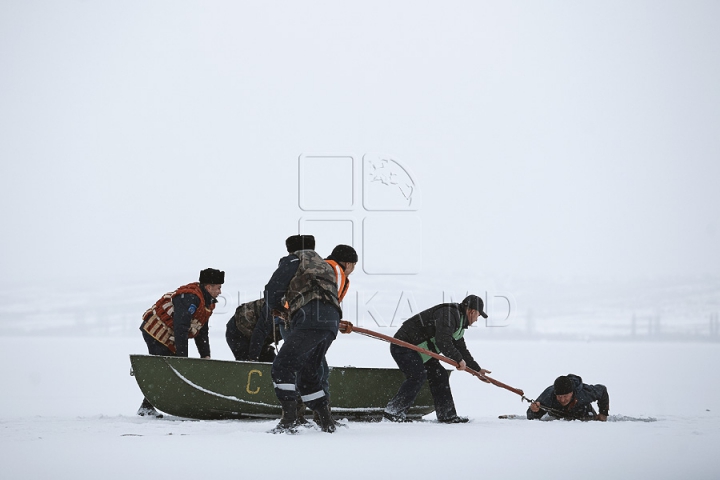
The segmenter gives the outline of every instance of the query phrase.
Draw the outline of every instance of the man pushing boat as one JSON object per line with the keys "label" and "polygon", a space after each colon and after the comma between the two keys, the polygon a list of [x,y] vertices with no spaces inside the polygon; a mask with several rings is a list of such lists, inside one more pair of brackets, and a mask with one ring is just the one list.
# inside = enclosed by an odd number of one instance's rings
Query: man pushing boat
{"label": "man pushing boat", "polygon": [[273,363],[272,376],[276,395],[282,406],[282,417],[274,432],[281,433],[294,433],[298,426],[297,408],[298,391],[304,404],[318,414],[321,430],[330,433],[335,432],[335,425],[330,412],[327,396],[322,387],[322,371],[320,367],[326,352],[336,338],[342,313],[338,300],[338,289],[333,269],[315,250],[315,238],[311,235],[295,235],[286,239],[287,250],[292,253],[282,259],[265,288],[266,303],[269,310],[282,311],[286,301],[292,328]]}
{"label": "man pushing boat", "polygon": [[[200,271],[199,281],[188,284],[164,295],[143,314],[143,321],[140,328],[150,355],[188,357],[188,338],[194,338],[199,353],[202,358],[210,358],[209,331],[208,323],[215,307],[216,299],[221,293],[226,272],[210,268]],[[152,416],[161,418],[162,416],[145,397],[137,413],[141,416]]]}

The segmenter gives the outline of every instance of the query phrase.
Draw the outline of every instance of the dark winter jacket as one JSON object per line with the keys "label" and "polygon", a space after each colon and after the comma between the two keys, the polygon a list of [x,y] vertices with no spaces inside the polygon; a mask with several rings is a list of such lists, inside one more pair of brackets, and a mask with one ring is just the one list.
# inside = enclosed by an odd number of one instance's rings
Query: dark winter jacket
{"label": "dark winter jacket", "polygon": [[[309,329],[328,330],[337,335],[339,323],[342,313],[335,297],[334,303],[329,303],[321,299],[314,299],[305,304],[294,312],[291,318],[291,329]],[[291,281],[295,278],[300,266],[300,260],[296,254],[290,254],[280,260],[279,264],[265,288],[266,305],[271,310],[284,311],[284,297],[290,286]],[[323,260],[324,264],[332,276],[332,286],[335,286],[333,269]]]}
{"label": "dark winter jacket", "polygon": [[[273,319],[265,305],[264,299],[260,299],[255,301],[246,303],[238,306],[231,320],[240,335],[248,339],[249,344],[248,349],[249,360],[257,360],[264,348],[281,339],[280,332]],[[278,331],[273,332],[274,326]]]}
{"label": "dark winter jacket", "polygon": [[428,342],[428,349],[444,355],[458,362],[464,360],[469,368],[477,371],[481,369],[468,350],[463,337],[456,341],[452,335],[461,328],[467,329],[468,325],[464,307],[455,303],[447,303],[434,306],[413,316],[406,320],[395,334],[395,338],[416,345]]}
{"label": "dark winter jacket", "polygon": [[[176,356],[184,357],[188,357],[188,336],[193,314],[200,304],[200,300],[197,295],[185,293],[174,297],[172,301],[174,309],[173,319],[174,325],[174,336],[176,352]],[[205,357],[210,356],[209,337],[209,328],[207,322],[194,338],[200,357]],[[201,283],[200,288],[203,294],[205,305],[211,305],[217,301],[209,295]]]}
{"label": "dark winter jacket", "polygon": [[200,355],[205,357],[210,355],[208,335],[208,322],[214,310],[216,301],[205,289],[203,284],[192,282],[164,295],[151,307],[145,311],[140,329],[168,349],[174,355],[188,357],[188,338],[194,338]]}
{"label": "dark winter jacket", "polygon": [[594,385],[583,384],[581,377],[573,374],[568,374],[574,385],[574,394],[571,401],[567,406],[563,407],[556,398],[553,385],[549,386],[536,400],[542,405],[562,413],[558,413],[541,409],[537,413],[528,408],[527,413],[527,418],[532,420],[541,418],[547,413],[556,418],[561,418],[587,420],[595,419],[596,413],[592,406],[593,402],[598,401],[599,413],[607,415],[609,410],[609,397],[606,386],[600,384]]}
{"label": "dark winter jacket", "polygon": [[285,299],[288,305],[289,314],[291,318],[298,309],[314,300],[334,305],[340,313],[341,311],[338,299],[338,288],[335,273],[332,268],[322,257],[312,250],[300,250],[292,253],[298,257],[299,265],[294,276],[291,280],[285,294]]}

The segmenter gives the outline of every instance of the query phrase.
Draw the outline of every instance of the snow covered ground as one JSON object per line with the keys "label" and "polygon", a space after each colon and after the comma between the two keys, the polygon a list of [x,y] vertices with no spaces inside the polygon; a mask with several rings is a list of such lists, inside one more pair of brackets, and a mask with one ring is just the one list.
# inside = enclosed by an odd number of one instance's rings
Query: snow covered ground
{"label": "snow covered ground", "polygon": [[[524,280],[498,281],[436,271],[403,278],[353,274],[351,287],[358,295],[345,301],[345,317],[358,325],[391,335],[410,313],[442,301],[449,293],[457,297],[465,286],[487,285],[484,296],[506,295],[512,298],[511,315],[496,307],[488,322],[504,327],[473,326],[467,334],[468,345],[481,365],[493,371],[493,377],[536,397],[560,374],[577,373],[587,382],[607,385],[611,402],[611,423],[541,422],[497,419],[502,414],[523,414],[527,406],[516,395],[457,371],[450,379],[459,413],[471,417],[471,424],[443,425],[430,421],[406,425],[351,423],[332,435],[310,429],[297,436],[268,435],[275,421],[192,421],[171,417],[148,419],[134,415],[142,397],[130,371],[129,354],[147,352],[138,329],[140,314],[158,295],[184,279],[159,277],[157,284],[135,284],[116,279],[97,286],[43,285],[22,290],[7,284],[0,295],[0,360],[5,367],[0,405],[0,458],[5,478],[156,478],[167,474],[170,463],[184,457],[182,470],[172,470],[175,478],[235,478],[246,475],[285,479],[290,468],[297,479],[340,472],[343,478],[448,477],[543,478],[581,471],[583,478],[718,478],[720,474],[720,386],[715,382],[720,346],[713,324],[718,304],[718,279],[711,278],[678,282],[640,282],[616,286]],[[242,276],[229,272],[222,299],[211,321],[211,345],[214,359],[233,359],[224,339],[224,326],[239,301],[249,300],[268,272],[245,269]],[[329,364],[344,366],[395,367],[385,342],[354,334],[339,336],[328,354]],[[642,327],[645,314],[659,320],[664,337]]]}
{"label": "snow covered ground", "polygon": [[[51,478],[60,479],[93,478],[118,479],[163,477],[171,471],[174,478],[286,478],[290,470],[294,478],[334,477],[359,479],[427,477],[502,478],[546,478],[581,473],[583,478],[717,478],[720,474],[720,388],[715,381],[720,352],[718,343],[577,342],[483,341],[483,328],[469,332],[469,345],[483,366],[492,370],[494,377],[535,397],[561,373],[579,373],[588,383],[605,383],[611,395],[611,419],[620,420],[625,416],[657,421],[617,421],[605,423],[541,422],[497,419],[498,414],[522,414],[526,407],[513,393],[479,382],[469,375],[454,372],[451,383],[459,412],[473,419],[466,425],[442,425],[431,421],[404,425],[351,423],[331,435],[309,429],[296,436],[268,435],[275,421],[189,421],[178,418],[148,419],[133,415],[142,397],[129,371],[128,353],[145,353],[141,337],[0,337],[0,359],[5,367],[0,419],[0,457],[5,479]],[[393,366],[385,343],[361,336],[341,335],[331,349],[329,361],[336,365]],[[217,325],[211,338],[216,358],[231,358]]]}

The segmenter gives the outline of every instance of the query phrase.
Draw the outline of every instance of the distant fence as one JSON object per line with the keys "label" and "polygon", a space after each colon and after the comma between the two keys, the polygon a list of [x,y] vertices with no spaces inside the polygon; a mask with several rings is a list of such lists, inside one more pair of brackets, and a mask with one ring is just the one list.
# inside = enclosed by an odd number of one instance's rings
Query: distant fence
{"label": "distant fence", "polygon": [[[568,315],[552,318],[538,318],[529,313],[520,322],[516,321],[515,326],[524,322],[525,330],[515,329],[514,333],[525,338],[546,339],[588,339],[603,340],[620,339],[650,341],[720,341],[720,313],[702,314],[698,318],[656,314],[632,314],[628,317],[619,315],[596,316],[584,315]],[[497,332],[501,336],[511,336],[509,332]],[[491,336],[496,332],[490,332]]]}
{"label": "distant fence", "polygon": [[[620,299],[610,295],[598,297],[592,289],[587,292],[580,290],[546,300],[521,289],[515,297],[475,290],[485,296],[489,320],[480,319],[473,327],[472,339],[523,339],[673,341],[703,341],[720,342],[720,284],[720,279],[669,288],[652,288],[633,290]],[[165,287],[152,284],[102,289],[91,292],[76,291],[69,285],[66,290],[56,288],[39,291],[29,288],[18,290],[0,290],[0,335],[138,336],[142,313],[157,300],[157,293]],[[387,288],[377,290],[380,294],[348,295],[343,304],[345,318],[356,325],[392,335],[406,318],[431,305],[448,301],[460,301],[465,292],[446,298],[444,291],[403,291],[387,281]],[[242,296],[229,288],[218,304],[210,323],[211,335],[224,335],[225,326],[238,304],[261,297],[259,291]]]}
{"label": "distant fence", "polygon": [[[539,317],[529,314],[514,318],[507,326],[495,327],[478,322],[473,328],[481,330],[475,338],[487,339],[570,340],[626,340],[649,341],[703,341],[720,342],[720,315],[716,313],[706,314],[698,319],[656,314],[633,314],[629,316],[606,316],[566,315],[555,317]],[[79,310],[72,307],[58,308],[51,312],[43,311],[16,312],[12,315],[3,314],[0,320],[0,335],[6,336],[15,335],[110,336],[138,335],[142,316],[134,309],[128,314],[127,305],[106,305],[92,310]],[[218,329],[223,331],[231,313],[226,313],[212,317],[210,324],[213,334],[219,334]],[[395,332],[400,325],[381,326],[366,318],[357,325],[391,334]]]}

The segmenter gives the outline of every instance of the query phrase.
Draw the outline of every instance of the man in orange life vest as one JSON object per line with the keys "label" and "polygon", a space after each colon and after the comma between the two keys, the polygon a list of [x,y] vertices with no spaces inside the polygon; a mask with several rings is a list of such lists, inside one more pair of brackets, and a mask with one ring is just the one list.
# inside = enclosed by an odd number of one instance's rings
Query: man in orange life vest
{"label": "man in orange life vest", "polygon": [[312,410],[318,413],[321,430],[330,433],[336,431],[322,384],[320,365],[328,349],[336,337],[342,313],[338,300],[336,279],[332,267],[314,251],[315,241],[313,235],[293,235],[286,240],[287,251],[292,253],[282,259],[265,288],[266,307],[271,310],[282,311],[286,302],[291,328],[274,362],[271,373],[276,394],[282,406],[282,418],[273,433],[294,433],[298,427],[297,396]]}
{"label": "man in orange life vest", "polygon": [[336,246],[333,250],[330,256],[326,258],[327,263],[332,267],[335,272],[338,286],[338,299],[341,303],[348,290],[350,282],[347,277],[353,272],[358,261],[358,256],[356,250],[350,246],[341,244]]}
{"label": "man in orange life vest", "polygon": [[[338,302],[341,303],[349,289],[350,282],[347,277],[353,272],[358,261],[358,256],[356,250],[351,246],[339,244],[335,247],[331,253],[325,260],[334,270],[337,282],[338,292]],[[329,368],[325,357],[323,357],[322,366],[322,385],[328,399],[330,401],[329,380]]]}
{"label": "man in orange life vest", "polygon": [[[188,284],[164,295],[150,308],[143,315],[143,321],[140,328],[150,355],[177,356],[188,357],[188,339],[193,338],[201,358],[210,358],[209,333],[208,323],[215,307],[216,299],[221,293],[225,272],[210,268],[200,271],[199,281]],[[138,415],[162,417],[146,398],[137,412]]]}

